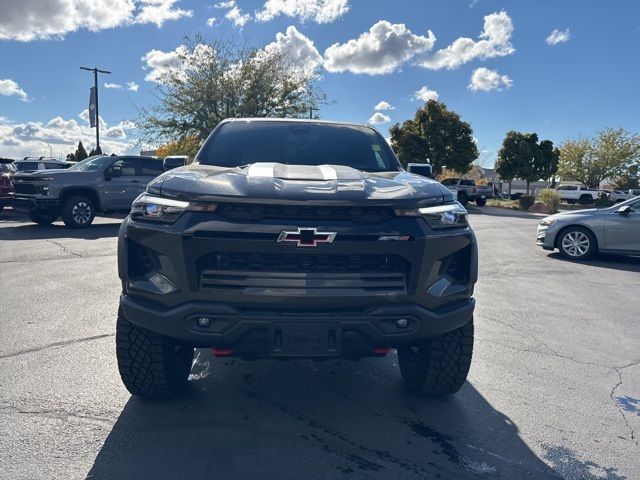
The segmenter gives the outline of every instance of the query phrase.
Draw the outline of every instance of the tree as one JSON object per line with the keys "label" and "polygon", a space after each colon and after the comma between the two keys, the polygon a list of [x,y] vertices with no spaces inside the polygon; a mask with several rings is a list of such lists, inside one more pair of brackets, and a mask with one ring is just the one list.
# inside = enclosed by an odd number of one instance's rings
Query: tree
{"label": "tree", "polygon": [[458,114],[448,110],[444,103],[433,100],[429,100],[423,107],[417,110],[414,119],[405,121],[402,125],[396,124],[391,127],[391,144],[401,161],[405,165],[410,162],[424,163],[428,161],[432,164],[435,175],[439,175],[445,168],[457,171],[461,174],[466,173],[479,155],[478,149],[473,138],[473,132],[469,123],[462,121]]}
{"label": "tree", "polygon": [[88,155],[89,157],[97,155],[102,155],[103,153],[100,146],[91,150]]}
{"label": "tree", "polygon": [[67,161],[71,162],[75,162],[76,160],[75,154],[73,153],[69,153],[66,157]]}
{"label": "tree", "polygon": [[172,155],[187,155],[192,161],[199,150],[202,142],[195,136],[190,136],[179,140],[167,143],[158,148],[156,153],[158,157],[164,158],[164,157]]}
{"label": "tree", "polygon": [[78,146],[75,153],[75,157],[76,161],[81,161],[89,157],[83,145],[82,141],[79,141]]}
{"label": "tree", "polygon": [[552,187],[555,183],[555,177],[558,170],[558,167],[560,155],[560,151],[558,148],[554,148],[552,140],[542,140],[539,145],[543,157],[542,176],[548,183]]}
{"label": "tree", "polygon": [[542,152],[538,143],[538,136],[534,133],[525,134],[520,132],[512,131],[508,132],[498,153],[498,158],[496,162],[496,171],[501,178],[509,182],[509,195],[511,192],[511,183],[515,177],[526,181],[527,185],[527,189],[526,193],[529,194],[531,181],[535,181],[541,178],[543,163],[543,157]]}
{"label": "tree", "polygon": [[159,102],[156,106],[142,110],[138,125],[143,139],[150,143],[183,141],[193,136],[202,142],[223,119],[234,117],[306,117],[324,100],[314,86],[318,62],[292,60],[293,54],[284,52],[270,45],[262,49],[241,47],[234,41],[221,40],[206,44],[199,36],[192,40],[187,38],[185,44],[176,50],[176,59],[173,65],[160,71],[156,77]]}
{"label": "tree", "polygon": [[632,134],[623,129],[609,129],[597,133],[594,138],[588,139],[582,138],[566,140],[560,147],[560,159],[558,173],[564,179],[571,179],[579,181],[590,188],[599,188],[602,181],[608,178],[617,178],[629,174],[632,168],[640,163],[640,135]]}

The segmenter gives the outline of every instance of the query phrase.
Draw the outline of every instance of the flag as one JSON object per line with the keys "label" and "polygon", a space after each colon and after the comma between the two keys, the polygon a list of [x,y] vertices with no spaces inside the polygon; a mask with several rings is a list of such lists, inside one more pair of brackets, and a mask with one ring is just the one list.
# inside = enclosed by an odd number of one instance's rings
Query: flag
{"label": "flag", "polygon": [[90,99],[88,111],[89,111],[89,118],[91,128],[96,127],[97,123],[96,112],[96,86],[90,88]]}

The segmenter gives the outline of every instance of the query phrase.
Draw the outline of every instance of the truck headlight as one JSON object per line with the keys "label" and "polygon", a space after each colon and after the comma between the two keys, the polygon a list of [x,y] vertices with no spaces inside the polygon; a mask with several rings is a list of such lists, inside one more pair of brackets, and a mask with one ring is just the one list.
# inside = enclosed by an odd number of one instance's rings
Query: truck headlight
{"label": "truck headlight", "polygon": [[423,217],[431,227],[435,229],[455,228],[468,227],[467,211],[459,202],[454,203],[429,207],[425,207],[416,209],[396,209],[396,215],[401,216]]}
{"label": "truck headlight", "polygon": [[143,193],[134,200],[131,210],[131,217],[134,219],[146,220],[164,223],[173,223],[186,211],[211,212],[215,211],[217,205],[213,204],[208,204],[196,203]]}

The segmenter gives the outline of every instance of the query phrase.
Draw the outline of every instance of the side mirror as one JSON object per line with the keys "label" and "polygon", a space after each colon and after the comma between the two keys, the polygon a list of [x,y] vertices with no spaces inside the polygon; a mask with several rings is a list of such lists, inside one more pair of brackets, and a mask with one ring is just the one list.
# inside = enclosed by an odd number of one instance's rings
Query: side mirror
{"label": "side mirror", "polygon": [[168,156],[163,161],[163,166],[164,170],[168,170],[186,165],[188,157],[184,156]]}
{"label": "side mirror", "polygon": [[624,205],[626,206],[621,207],[614,212],[617,213],[621,215],[627,215],[633,212],[634,210],[628,205]]}
{"label": "side mirror", "polygon": [[431,178],[433,177],[433,169],[432,165],[423,163],[409,163],[407,167],[408,172]]}

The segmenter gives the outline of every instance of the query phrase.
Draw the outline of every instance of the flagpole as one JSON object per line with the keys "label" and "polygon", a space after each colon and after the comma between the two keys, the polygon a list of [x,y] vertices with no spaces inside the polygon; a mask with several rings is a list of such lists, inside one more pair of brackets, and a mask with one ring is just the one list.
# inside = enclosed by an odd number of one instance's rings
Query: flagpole
{"label": "flagpole", "polygon": [[[97,68],[80,67],[81,69],[94,72],[95,103],[95,110],[96,132],[96,150],[101,151],[100,147],[99,138],[99,112],[98,89],[98,73],[110,74],[112,72],[104,70],[101,70]],[[88,113],[91,115],[91,112]]]}

